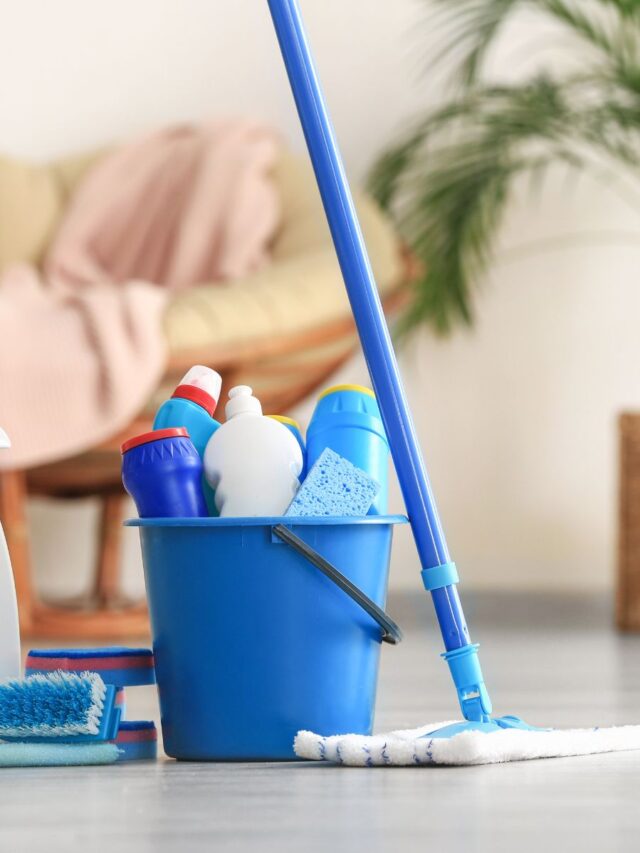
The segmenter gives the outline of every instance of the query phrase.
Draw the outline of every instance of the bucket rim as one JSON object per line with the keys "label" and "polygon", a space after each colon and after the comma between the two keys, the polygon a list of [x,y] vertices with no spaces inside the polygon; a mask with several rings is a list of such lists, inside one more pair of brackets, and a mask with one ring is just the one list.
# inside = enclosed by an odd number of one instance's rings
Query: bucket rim
{"label": "bucket rim", "polygon": [[361,517],[343,516],[295,517],[286,516],[268,517],[197,517],[131,518],[124,521],[124,526],[129,527],[211,528],[226,527],[272,527],[279,524],[290,526],[336,526],[359,525],[384,525],[407,524],[408,520],[406,515],[373,515]]}

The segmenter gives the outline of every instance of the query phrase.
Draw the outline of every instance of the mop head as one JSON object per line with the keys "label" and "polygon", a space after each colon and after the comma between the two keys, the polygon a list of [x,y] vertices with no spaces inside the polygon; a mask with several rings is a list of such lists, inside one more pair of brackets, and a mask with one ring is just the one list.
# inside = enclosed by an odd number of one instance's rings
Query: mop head
{"label": "mop head", "polygon": [[441,765],[458,766],[488,764],[543,758],[562,757],[640,749],[640,726],[630,726],[565,730],[504,728],[490,733],[471,730],[463,731],[450,737],[432,737],[442,728],[455,724],[450,721],[373,736],[351,735],[321,736],[308,731],[299,731],[294,742],[294,749],[297,756],[304,759],[333,762],[349,766],[371,767],[378,766],[416,766]]}

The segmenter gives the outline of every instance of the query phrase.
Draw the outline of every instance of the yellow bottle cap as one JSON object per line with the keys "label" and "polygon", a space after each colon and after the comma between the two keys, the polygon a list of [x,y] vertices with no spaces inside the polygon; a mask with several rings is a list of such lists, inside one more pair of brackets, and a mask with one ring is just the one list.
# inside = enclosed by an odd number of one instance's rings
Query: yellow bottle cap
{"label": "yellow bottle cap", "polygon": [[300,424],[296,420],[286,416],[278,415],[268,415],[266,416],[277,421],[281,423],[290,425],[300,431]]}
{"label": "yellow bottle cap", "polygon": [[343,391],[354,391],[366,394],[374,398],[375,396],[373,390],[365,386],[354,384],[341,384],[339,385],[332,386],[326,389],[319,395],[318,400],[320,400],[333,393]]}

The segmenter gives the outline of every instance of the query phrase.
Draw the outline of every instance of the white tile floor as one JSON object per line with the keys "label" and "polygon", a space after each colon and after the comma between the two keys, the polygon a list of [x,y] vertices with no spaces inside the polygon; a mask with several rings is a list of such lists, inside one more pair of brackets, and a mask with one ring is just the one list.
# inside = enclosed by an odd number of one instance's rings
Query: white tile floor
{"label": "white tile floor", "polygon": [[[181,764],[170,761],[107,768],[0,770],[0,852],[73,851],[180,851],[241,850],[280,851],[466,851],[634,851],[640,848],[640,753],[630,753],[471,768],[350,769],[311,764]],[[607,601],[471,596],[467,613],[474,638],[483,642],[482,660],[497,712],[515,713],[542,725],[578,725],[640,722],[640,637],[620,637],[611,630]],[[384,648],[379,697],[378,728],[408,726],[448,717],[455,707],[427,598],[392,600],[389,610],[404,627],[407,641],[397,648]],[[128,691],[129,717],[157,716],[154,691]]]}

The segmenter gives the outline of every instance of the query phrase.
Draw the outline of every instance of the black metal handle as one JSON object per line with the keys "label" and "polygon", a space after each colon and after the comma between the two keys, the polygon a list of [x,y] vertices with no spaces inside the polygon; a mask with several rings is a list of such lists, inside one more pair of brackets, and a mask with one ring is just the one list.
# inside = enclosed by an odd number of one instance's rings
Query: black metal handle
{"label": "black metal handle", "polygon": [[392,644],[398,644],[402,639],[402,632],[398,625],[370,598],[335,567],[304,541],[283,524],[279,524],[273,527],[273,533],[285,543],[308,560],[341,589],[376,621],[382,630],[382,641]]}

